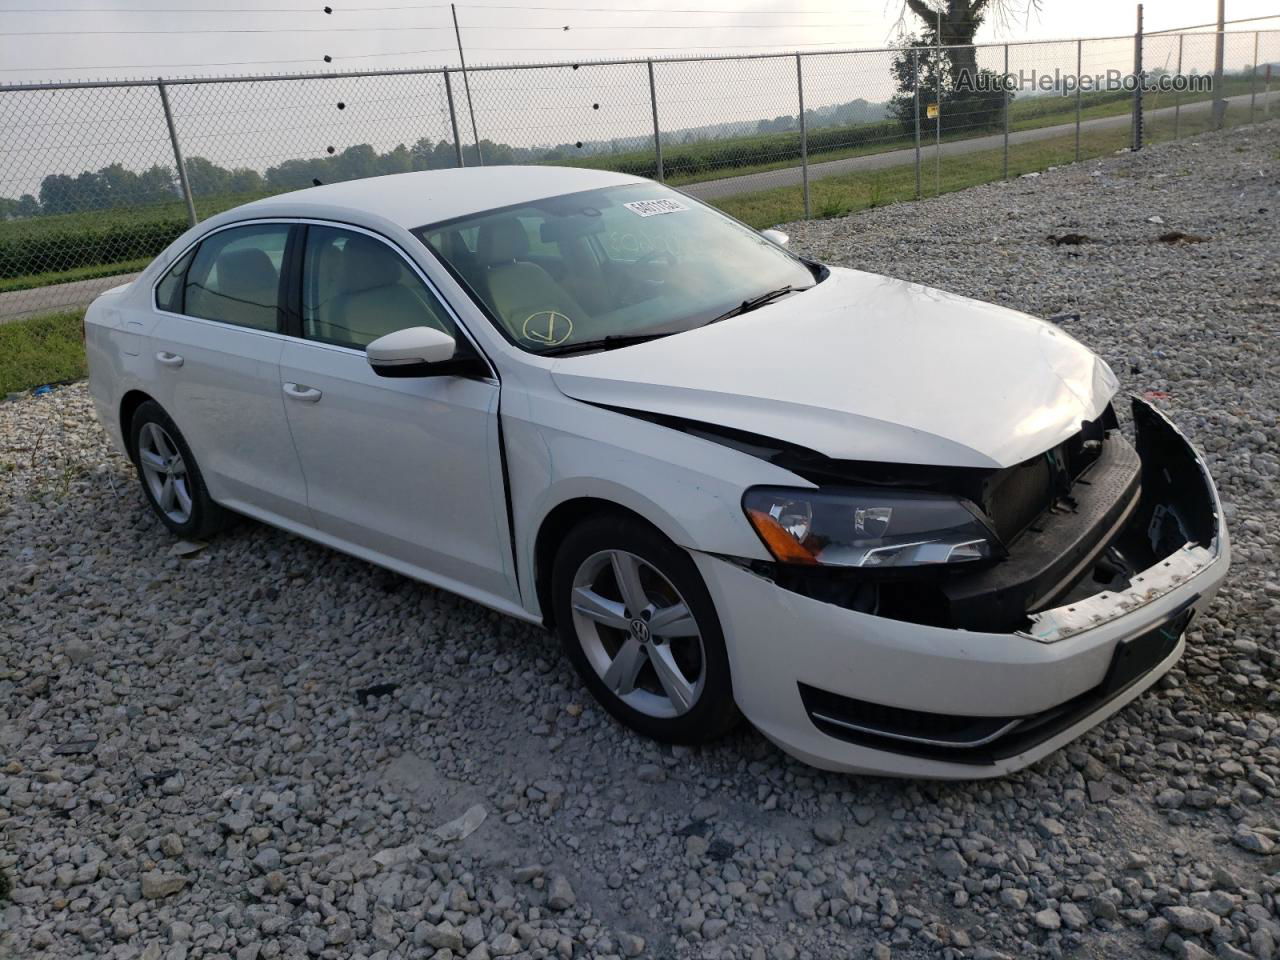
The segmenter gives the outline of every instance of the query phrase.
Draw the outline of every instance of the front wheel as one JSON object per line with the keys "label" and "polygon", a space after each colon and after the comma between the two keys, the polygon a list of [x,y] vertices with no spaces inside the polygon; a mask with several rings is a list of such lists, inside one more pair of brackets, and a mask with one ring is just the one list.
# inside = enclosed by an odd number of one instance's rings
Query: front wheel
{"label": "front wheel", "polygon": [[740,718],[733,700],[728,657],[719,621],[703,581],[689,555],[646,524],[625,517],[599,516],[576,527],[561,544],[553,570],[552,587],[558,634],[566,654],[593,695],[615,718],[646,736],[668,742],[693,743],[710,741],[732,728]]}

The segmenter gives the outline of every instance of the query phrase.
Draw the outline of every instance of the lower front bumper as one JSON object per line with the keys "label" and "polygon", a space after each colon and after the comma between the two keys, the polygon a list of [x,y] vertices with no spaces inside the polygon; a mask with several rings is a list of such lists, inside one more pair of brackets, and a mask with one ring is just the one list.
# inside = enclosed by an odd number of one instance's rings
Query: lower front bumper
{"label": "lower front bumper", "polygon": [[[1187,544],[1136,577],[1128,590],[1097,595],[1035,616],[1025,633],[988,633],[919,625],[858,612],[791,592],[735,563],[704,554],[694,555],[721,618],[732,665],[735,696],[745,716],[784,749],[818,768],[943,779],[970,779],[1002,775],[1039,760],[1132,701],[1175,664],[1183,649],[1182,630],[1211,601],[1229,566],[1229,545],[1216,493],[1200,458],[1163,417],[1146,407],[1140,415],[1148,430],[1174,437],[1200,476],[1186,479],[1203,486],[1204,508],[1212,511],[1213,539],[1209,546]],[[914,723],[935,723],[931,732],[896,741],[881,734]],[[964,740],[964,750],[947,741],[948,736]]]}

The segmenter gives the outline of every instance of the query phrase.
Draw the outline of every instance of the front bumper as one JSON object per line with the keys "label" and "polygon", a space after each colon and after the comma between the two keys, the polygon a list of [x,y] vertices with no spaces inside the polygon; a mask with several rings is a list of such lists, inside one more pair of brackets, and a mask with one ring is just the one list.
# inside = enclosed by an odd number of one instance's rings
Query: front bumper
{"label": "front bumper", "polygon": [[914,624],[850,610],[789,591],[731,561],[701,553],[694,556],[719,612],[729,650],[736,701],[749,720],[783,749],[814,766],[833,770],[944,779],[971,779],[1003,775],[1041,759],[1132,701],[1176,663],[1183,650],[1182,630],[1209,603],[1228,570],[1230,546],[1216,490],[1201,457],[1162,414],[1136,399],[1134,409],[1145,474],[1162,477],[1161,490],[1178,490],[1179,508],[1198,513],[1212,531],[1208,544],[1188,542],[1134,577],[1125,591],[1100,593],[1032,616],[1026,629],[1015,633],[985,633]]}

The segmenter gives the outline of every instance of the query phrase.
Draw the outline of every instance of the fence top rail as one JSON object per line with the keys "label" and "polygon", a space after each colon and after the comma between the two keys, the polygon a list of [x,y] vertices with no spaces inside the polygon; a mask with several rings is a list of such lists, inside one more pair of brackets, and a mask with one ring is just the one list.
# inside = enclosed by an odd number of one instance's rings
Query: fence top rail
{"label": "fence top rail", "polygon": [[[846,48],[820,51],[779,51],[755,53],[671,56],[639,58],[596,59],[476,65],[465,68],[467,73],[502,71],[558,69],[587,67],[732,61],[829,57],[856,54],[909,54],[912,50],[929,51],[965,48],[986,49],[1124,40],[1133,41],[1133,33],[1109,36],[946,45],[922,45],[915,47]],[[289,81],[295,80],[342,79],[458,73],[463,71],[458,66],[433,66],[370,70],[294,72],[239,75],[141,78],[110,80],[86,80],[10,83],[0,83],[0,93],[72,89],[152,87],[162,82],[167,86]],[[1222,30],[1223,35],[1280,34],[1280,30],[1246,30]],[[1214,36],[1218,31],[1196,31],[1180,33],[1160,32],[1159,37],[1194,36]]]}

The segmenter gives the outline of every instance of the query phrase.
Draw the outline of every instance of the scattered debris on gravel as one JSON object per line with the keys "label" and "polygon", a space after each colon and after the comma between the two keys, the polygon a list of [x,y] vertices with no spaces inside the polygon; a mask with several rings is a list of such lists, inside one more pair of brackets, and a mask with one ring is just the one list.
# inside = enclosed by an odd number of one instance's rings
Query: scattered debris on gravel
{"label": "scattered debris on gravel", "polygon": [[[749,728],[701,750],[657,746],[615,725],[579,686],[548,635],[427,587],[248,521],[199,550],[180,550],[146,509],[128,463],[108,452],[82,384],[0,406],[0,871],[13,885],[0,907],[0,954],[25,957],[199,958],[693,958],[755,960],[1211,957],[1268,960],[1277,955],[1280,601],[1277,333],[1280,328],[1280,124],[1272,122],[843,219],[788,225],[796,247],[827,261],[893,274],[1047,316],[1107,358],[1129,390],[1154,396],[1203,447],[1224,496],[1235,548],[1235,567],[1210,614],[1193,625],[1184,662],[1155,689],[1081,740],[1031,769],[999,781],[953,784],[826,775],[788,758]],[[1214,238],[1199,244],[1150,242],[1171,228]],[[1046,245],[1048,231],[1100,238],[1085,245]]]}

